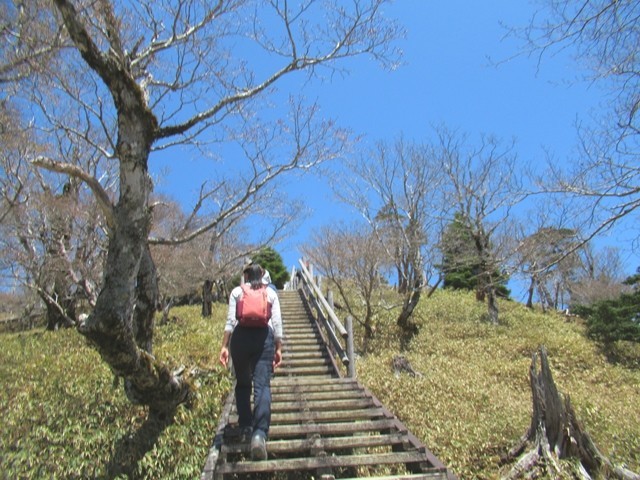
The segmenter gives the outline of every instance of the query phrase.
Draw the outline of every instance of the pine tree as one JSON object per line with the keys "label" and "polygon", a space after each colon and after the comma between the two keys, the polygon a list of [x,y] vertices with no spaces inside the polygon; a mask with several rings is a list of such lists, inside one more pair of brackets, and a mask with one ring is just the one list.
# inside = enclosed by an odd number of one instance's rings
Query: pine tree
{"label": "pine tree", "polygon": [[[461,213],[456,213],[452,221],[445,230],[440,243],[440,248],[443,255],[442,262],[439,267],[444,277],[443,288],[459,289],[477,291],[479,286],[479,278],[485,269],[485,264],[479,256],[472,233],[467,226]],[[508,297],[510,292],[506,285],[509,278],[496,269],[491,278],[497,278],[497,294],[503,297]]]}
{"label": "pine tree", "polygon": [[605,344],[609,344],[619,341],[626,341],[640,343],[640,277],[637,273],[623,282],[634,287],[633,292],[620,295],[617,299],[601,301],[589,306],[577,306],[573,309],[575,313],[586,318],[588,333],[590,337]]}
{"label": "pine tree", "polygon": [[265,269],[269,272],[272,282],[276,287],[278,289],[282,289],[287,281],[291,278],[280,254],[271,247],[264,247],[252,257],[252,262],[260,264]]}

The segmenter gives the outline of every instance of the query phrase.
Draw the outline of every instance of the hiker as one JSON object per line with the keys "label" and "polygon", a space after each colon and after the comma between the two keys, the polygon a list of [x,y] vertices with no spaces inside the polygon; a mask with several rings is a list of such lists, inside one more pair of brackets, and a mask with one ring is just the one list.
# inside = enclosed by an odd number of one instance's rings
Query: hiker
{"label": "hiker", "polygon": [[277,288],[275,284],[273,284],[268,270],[264,269],[264,273],[262,279],[262,283],[277,292]]}
{"label": "hiker", "polygon": [[[264,272],[259,264],[249,264],[243,271],[244,284],[234,288],[230,294],[228,312],[219,359],[223,366],[228,366],[230,351],[236,378],[235,395],[241,433],[241,441],[250,441],[251,459],[256,460],[266,460],[267,456],[266,448],[271,416],[271,397],[270,384],[272,372],[282,363],[282,324],[279,300],[275,291],[263,284],[262,279]],[[266,314],[246,314],[250,301],[253,306],[260,294],[264,296]],[[251,395],[252,385],[254,400],[253,411],[251,407]]]}

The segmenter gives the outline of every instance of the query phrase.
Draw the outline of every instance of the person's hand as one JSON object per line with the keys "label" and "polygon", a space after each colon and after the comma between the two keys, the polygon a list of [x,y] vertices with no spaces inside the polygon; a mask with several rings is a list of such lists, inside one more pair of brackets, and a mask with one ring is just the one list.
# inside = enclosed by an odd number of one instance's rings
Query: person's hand
{"label": "person's hand", "polygon": [[282,352],[279,348],[275,350],[275,351],[273,363],[273,368],[274,370],[280,366],[282,362]]}
{"label": "person's hand", "polygon": [[226,368],[228,364],[229,358],[229,352],[228,347],[222,347],[220,352],[219,359],[220,363]]}

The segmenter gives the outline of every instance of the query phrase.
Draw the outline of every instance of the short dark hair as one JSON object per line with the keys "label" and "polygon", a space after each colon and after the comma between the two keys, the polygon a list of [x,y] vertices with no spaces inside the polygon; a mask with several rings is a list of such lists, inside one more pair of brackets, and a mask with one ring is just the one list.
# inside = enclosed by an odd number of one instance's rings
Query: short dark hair
{"label": "short dark hair", "polygon": [[256,263],[253,263],[248,265],[243,269],[243,273],[246,277],[246,281],[250,283],[252,288],[258,288],[262,286],[262,281],[263,271],[262,266]]}

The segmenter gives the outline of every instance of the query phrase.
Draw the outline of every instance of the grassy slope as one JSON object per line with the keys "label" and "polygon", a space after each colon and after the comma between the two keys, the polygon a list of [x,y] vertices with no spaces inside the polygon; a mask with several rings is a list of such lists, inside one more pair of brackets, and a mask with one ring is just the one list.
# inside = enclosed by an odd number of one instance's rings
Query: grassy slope
{"label": "grassy slope", "polygon": [[[459,292],[438,292],[434,297],[420,303],[417,316],[422,329],[405,354],[415,369],[424,375],[418,378],[403,374],[397,377],[392,374],[391,359],[397,352],[397,342],[392,335],[379,335],[373,350],[379,354],[364,357],[358,365],[358,376],[438,457],[463,479],[493,479],[499,476],[498,458],[515,445],[528,428],[532,406],[528,374],[532,355],[540,345],[545,345],[556,384],[561,392],[570,396],[578,417],[603,452],[616,462],[626,463],[635,472],[640,471],[640,370],[633,371],[607,363],[594,344],[585,338],[583,325],[574,320],[566,320],[563,316],[534,314],[515,302],[501,302],[501,324],[496,327],[482,321],[486,307],[476,302],[471,294]],[[384,324],[378,331],[391,332],[394,327]]]}
{"label": "grassy slope", "polygon": [[[0,377],[3,387],[0,391],[0,410],[3,420],[0,424],[0,478],[15,479],[39,479],[102,478],[111,459],[127,456],[132,450],[128,440],[141,426],[145,418],[145,409],[128,403],[121,386],[114,388],[112,375],[98,356],[75,331],[44,332],[40,331],[0,335]],[[198,385],[198,397],[193,409],[180,408],[173,424],[163,432],[155,446],[139,463],[136,479],[193,479],[199,477],[218,422],[218,416],[231,384],[227,374],[216,366],[223,324],[224,307],[217,305],[214,320],[202,319],[197,307],[175,309],[171,312],[179,318],[166,325],[157,327],[155,354],[173,368],[183,364],[190,370],[197,368],[205,372],[192,380]]]}
{"label": "grassy slope", "polygon": [[[534,314],[515,303],[501,303],[502,324],[496,328],[480,321],[485,310],[468,294],[441,292],[420,303],[416,317],[422,328],[406,354],[415,369],[423,373],[423,377],[393,376],[390,359],[400,351],[392,319],[378,319],[378,333],[372,353],[358,360],[358,377],[438,456],[463,479],[491,479],[499,477],[498,458],[517,442],[529,424],[531,405],[528,376],[531,355],[541,343],[547,347],[554,377],[561,392],[570,394],[577,413],[601,450],[614,460],[640,472],[640,372],[608,365],[593,344],[585,339],[582,326],[558,316]],[[7,478],[94,478],[104,474],[108,461],[128,450],[126,441],[144,421],[144,409],[128,404],[120,388],[113,388],[111,374],[93,350],[74,331],[46,332],[40,331],[0,335],[0,379],[4,388],[0,389],[0,464]],[[198,401],[192,409],[180,409],[174,424],[167,428],[155,446],[139,463],[137,478],[160,479],[197,479],[215,430],[222,403],[230,387],[229,377],[216,365],[225,306],[216,306],[213,319],[201,319],[198,306],[172,310],[177,319],[167,325],[158,327],[155,354],[172,366],[184,365],[206,371],[193,380],[198,384]]]}

